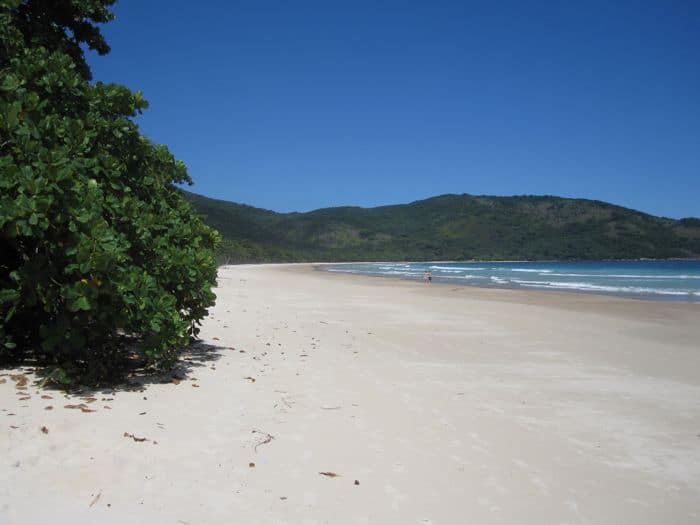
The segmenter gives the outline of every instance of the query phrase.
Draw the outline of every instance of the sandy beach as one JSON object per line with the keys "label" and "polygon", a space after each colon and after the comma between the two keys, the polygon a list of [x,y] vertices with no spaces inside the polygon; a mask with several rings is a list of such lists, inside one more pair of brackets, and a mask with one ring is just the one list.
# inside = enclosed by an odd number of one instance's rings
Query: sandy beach
{"label": "sandy beach", "polygon": [[325,273],[306,265],[253,265],[220,268],[216,304],[201,331],[202,342],[184,357],[172,377],[141,378],[136,386],[70,395],[36,388],[31,370],[0,370],[0,523],[143,524],[488,524],[493,523],[546,524],[700,523],[700,306],[568,293],[484,289]]}

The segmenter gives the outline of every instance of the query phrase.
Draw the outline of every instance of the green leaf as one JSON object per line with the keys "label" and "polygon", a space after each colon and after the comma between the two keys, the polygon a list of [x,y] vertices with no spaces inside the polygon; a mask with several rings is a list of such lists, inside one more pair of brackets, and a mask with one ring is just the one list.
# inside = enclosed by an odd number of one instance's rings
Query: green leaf
{"label": "green leaf", "polygon": [[18,123],[18,116],[20,112],[21,108],[20,104],[17,101],[16,103],[10,104],[7,109],[6,117],[7,121],[7,128],[11,129],[16,127]]}
{"label": "green leaf", "polygon": [[4,76],[2,83],[0,87],[3,91],[14,91],[18,89],[21,84],[20,80],[17,76],[9,74]]}
{"label": "green leaf", "polygon": [[0,303],[9,303],[15,301],[20,298],[20,292],[14,289],[2,289],[0,292]]}
{"label": "green leaf", "polygon": [[88,300],[85,296],[80,296],[72,302],[70,306],[71,310],[75,312],[80,311],[87,311],[91,309],[90,304]]}

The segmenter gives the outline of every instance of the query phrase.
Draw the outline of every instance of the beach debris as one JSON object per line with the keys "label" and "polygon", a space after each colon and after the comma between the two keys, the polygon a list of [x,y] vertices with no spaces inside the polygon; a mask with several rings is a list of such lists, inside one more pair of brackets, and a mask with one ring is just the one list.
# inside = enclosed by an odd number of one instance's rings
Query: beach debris
{"label": "beach debris", "polygon": [[86,405],[82,403],[80,404],[70,404],[64,405],[64,408],[69,409],[78,409],[82,412],[87,413],[91,412],[95,412],[95,410],[90,408]]}
{"label": "beach debris", "polygon": [[256,434],[261,434],[263,437],[262,441],[258,442],[254,447],[254,450],[257,454],[257,450],[259,446],[270,443],[274,438],[274,436],[265,432],[258,430],[253,429],[252,433]]}
{"label": "beach debris", "polygon": [[48,410],[53,410],[53,406],[49,405],[50,406],[47,406],[43,409]]}
{"label": "beach debris", "polygon": [[40,430],[41,430],[42,433],[47,434],[49,433],[49,431],[47,427],[46,426],[42,426]]}
{"label": "beach debris", "polygon": [[106,409],[111,410],[111,407],[107,405],[104,405],[103,408]]}
{"label": "beach debris", "polygon": [[20,428],[18,426],[10,425],[10,428],[12,429],[16,429]]}
{"label": "beach debris", "polygon": [[176,385],[180,384],[181,380],[181,379],[174,377],[171,380],[172,383]]}
{"label": "beach debris", "polygon": [[28,379],[26,375],[22,374],[11,374],[10,377],[15,383],[16,388],[19,389],[26,389],[26,386],[28,382]]}
{"label": "beach debris", "polygon": [[97,398],[93,397],[87,397],[82,399],[88,403],[88,404],[97,401]]}
{"label": "beach debris", "polygon": [[360,486],[360,482],[357,480],[355,480],[354,483],[354,485],[358,486],[359,484]]}
{"label": "beach debris", "polygon": [[193,384],[190,386],[197,388],[198,388],[201,386],[197,384]]}
{"label": "beach debris", "polygon": [[249,380],[252,382],[255,382],[256,380],[256,379],[250,376],[246,376],[248,377],[244,377],[244,379]]}
{"label": "beach debris", "polygon": [[6,379],[2,378],[1,380],[0,378],[0,384],[2,384],[6,383]]}
{"label": "beach debris", "polygon": [[146,412],[143,412],[139,413],[139,415],[145,415],[148,413]]}
{"label": "beach debris", "polygon": [[25,397],[20,397],[19,400],[22,401],[31,399],[31,396],[23,396]]}
{"label": "beach debris", "polygon": [[287,497],[286,496],[282,496],[281,495],[280,500],[287,500]]}
{"label": "beach debris", "polygon": [[53,397],[49,395],[43,395],[42,394],[41,399],[53,399]]}
{"label": "beach debris", "polygon": [[274,404],[273,408],[278,408],[281,410],[286,412],[286,410],[282,405],[286,406],[288,408],[292,408],[293,401],[290,402],[289,400],[282,396],[279,402]]}
{"label": "beach debris", "polygon": [[93,507],[94,504],[99,500],[101,496],[101,492],[99,492],[93,499],[89,505],[89,508]]}
{"label": "beach debris", "polygon": [[319,472],[320,475],[324,475],[323,476],[332,478],[339,477],[339,474],[330,471],[326,471],[324,472]]}
{"label": "beach debris", "polygon": [[320,408],[324,410],[335,410],[343,408],[340,406],[334,406],[322,405]]}
{"label": "beach debris", "polygon": [[256,466],[254,462],[250,462],[249,464],[249,468],[254,468]]}
{"label": "beach debris", "polygon": [[220,339],[217,337],[212,337],[213,340],[219,341]]}
{"label": "beach debris", "polygon": [[149,440],[145,437],[138,437],[131,433],[125,432],[124,431],[123,437],[131,438],[136,442],[144,442]]}

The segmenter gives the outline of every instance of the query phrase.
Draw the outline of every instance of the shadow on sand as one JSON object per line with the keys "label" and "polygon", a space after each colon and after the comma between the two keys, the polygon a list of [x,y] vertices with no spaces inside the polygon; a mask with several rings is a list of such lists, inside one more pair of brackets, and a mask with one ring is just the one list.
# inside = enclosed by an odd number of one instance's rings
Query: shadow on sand
{"label": "shadow on sand", "polygon": [[114,394],[123,391],[132,391],[143,392],[152,384],[180,383],[181,381],[192,380],[192,375],[198,370],[204,367],[211,367],[222,357],[222,353],[228,349],[224,347],[201,342],[195,342],[182,350],[172,367],[166,370],[156,370],[150,367],[143,367],[137,359],[126,365],[126,373],[124,379],[118,382],[95,385],[77,385],[71,388],[64,388],[49,382],[44,381],[48,373],[47,368],[27,360],[22,362],[8,363],[0,369],[4,376],[8,376],[17,383],[25,384],[31,381],[42,390],[60,392],[74,396],[86,396]]}

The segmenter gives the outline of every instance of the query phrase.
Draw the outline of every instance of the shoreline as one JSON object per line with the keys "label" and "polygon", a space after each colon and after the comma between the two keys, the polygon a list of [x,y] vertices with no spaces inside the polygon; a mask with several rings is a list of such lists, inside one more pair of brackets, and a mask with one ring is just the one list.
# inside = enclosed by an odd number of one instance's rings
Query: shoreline
{"label": "shoreline", "polygon": [[[553,287],[507,283],[476,282],[469,280],[457,278],[450,279],[444,276],[437,276],[433,275],[433,284],[460,286],[483,289],[502,289],[529,292],[529,291],[551,293],[577,294],[613,297],[634,300],[700,305],[700,292],[690,292],[686,294],[676,293],[666,293],[611,291],[580,288]],[[393,280],[400,280],[418,282],[422,281],[421,277],[406,275],[393,275],[376,272],[345,272],[341,270],[334,270],[327,267],[360,264],[431,264],[440,263],[444,264],[455,263],[477,264],[496,263],[540,263],[563,262],[561,261],[428,261],[424,262],[398,262],[330,263],[306,263],[313,265],[317,271],[334,274],[387,278]],[[590,261],[593,262],[616,262],[612,261]],[[617,262],[631,262],[623,260],[617,260]]]}

